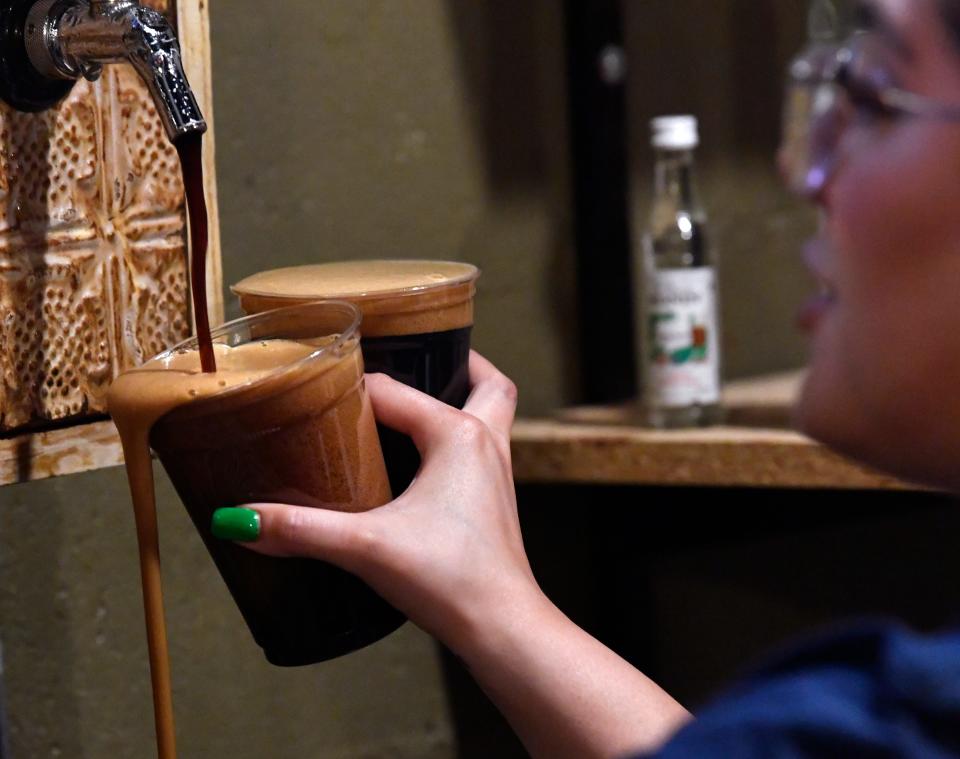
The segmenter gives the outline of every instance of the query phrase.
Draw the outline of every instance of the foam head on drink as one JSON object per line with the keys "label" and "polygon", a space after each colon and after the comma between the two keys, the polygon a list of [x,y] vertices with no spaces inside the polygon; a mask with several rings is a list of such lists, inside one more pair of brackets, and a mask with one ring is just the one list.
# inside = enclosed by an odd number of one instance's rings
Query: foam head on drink
{"label": "foam head on drink", "polygon": [[356,303],[363,315],[362,332],[365,338],[442,332],[471,326],[473,322],[473,302],[479,270],[474,265],[458,262],[415,260],[370,260],[337,262],[282,268],[258,273],[243,280],[232,287],[246,313],[253,314],[287,305],[322,299],[341,299]]}

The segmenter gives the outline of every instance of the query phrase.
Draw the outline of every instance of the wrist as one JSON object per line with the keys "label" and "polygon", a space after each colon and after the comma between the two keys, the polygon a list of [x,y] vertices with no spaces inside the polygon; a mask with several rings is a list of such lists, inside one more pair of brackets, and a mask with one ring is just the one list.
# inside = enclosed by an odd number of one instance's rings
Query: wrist
{"label": "wrist", "polygon": [[457,623],[442,642],[472,670],[485,667],[492,657],[505,656],[509,651],[524,647],[532,640],[547,634],[551,626],[566,619],[532,578],[522,579],[514,583],[501,585],[482,603],[464,603],[459,605],[456,614]]}

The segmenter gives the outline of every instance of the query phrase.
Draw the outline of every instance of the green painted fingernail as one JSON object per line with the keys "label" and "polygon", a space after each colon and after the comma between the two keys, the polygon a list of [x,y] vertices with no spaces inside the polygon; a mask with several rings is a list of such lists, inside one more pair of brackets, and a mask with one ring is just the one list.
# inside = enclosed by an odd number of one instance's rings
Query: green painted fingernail
{"label": "green painted fingernail", "polygon": [[259,537],[260,529],[260,516],[256,511],[246,508],[234,508],[220,508],[215,511],[212,518],[211,528],[214,536],[220,539],[244,542],[250,542],[255,540]]}

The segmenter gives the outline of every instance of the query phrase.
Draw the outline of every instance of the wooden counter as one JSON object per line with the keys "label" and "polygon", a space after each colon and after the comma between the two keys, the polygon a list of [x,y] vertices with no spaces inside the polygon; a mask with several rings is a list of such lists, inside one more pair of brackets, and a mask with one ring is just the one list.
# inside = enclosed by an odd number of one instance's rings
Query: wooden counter
{"label": "wooden counter", "polygon": [[[519,419],[513,433],[514,470],[518,483],[584,483],[671,486],[718,486],[850,489],[905,489],[909,486],[851,463],[831,453],[802,436],[788,430],[789,411],[802,376],[796,373],[730,384],[724,394],[730,426],[703,430],[655,431],[639,427],[632,406],[569,409],[543,420]],[[122,464],[123,459],[116,433],[110,420],[87,425],[0,440],[0,485],[34,480]]]}
{"label": "wooden counter", "polygon": [[550,420],[518,419],[513,432],[514,473],[518,483],[585,483],[659,486],[769,487],[841,489],[916,489],[889,476],[876,473],[837,456],[803,436],[789,430],[790,412],[803,375],[797,372],[730,384],[725,390],[724,400],[729,426],[699,430],[661,431],[646,429],[639,425],[634,405],[563,410]]}
{"label": "wooden counter", "polygon": [[10,438],[0,439],[0,486],[43,479],[51,477],[84,472],[122,464],[123,456],[118,435],[112,421],[106,420],[60,429],[26,434]]}

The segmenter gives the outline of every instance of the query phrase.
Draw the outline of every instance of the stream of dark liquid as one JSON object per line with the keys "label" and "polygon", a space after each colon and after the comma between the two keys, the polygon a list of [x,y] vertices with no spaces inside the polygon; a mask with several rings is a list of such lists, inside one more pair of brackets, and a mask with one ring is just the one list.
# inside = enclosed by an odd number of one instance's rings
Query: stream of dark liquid
{"label": "stream of dark liquid", "polygon": [[[138,417],[133,415],[133,427],[126,425],[121,430],[128,475],[134,504],[153,694],[158,753],[159,759],[176,759],[175,734],[168,647],[164,620],[156,513],[148,440],[149,426],[138,428]],[[216,372],[216,367],[210,331],[206,295],[206,262],[208,231],[208,220],[204,193],[200,134],[190,134],[177,139],[174,144],[180,159],[185,189],[191,244],[191,292],[202,367],[203,372]],[[148,414],[151,408],[148,398],[140,414]]]}
{"label": "stream of dark liquid", "polygon": [[174,143],[180,159],[185,189],[191,242],[191,292],[202,372],[216,372],[216,364],[210,331],[206,291],[206,263],[208,240],[208,222],[203,181],[202,150],[202,133],[191,133],[178,138]]}

